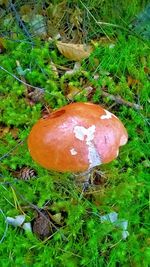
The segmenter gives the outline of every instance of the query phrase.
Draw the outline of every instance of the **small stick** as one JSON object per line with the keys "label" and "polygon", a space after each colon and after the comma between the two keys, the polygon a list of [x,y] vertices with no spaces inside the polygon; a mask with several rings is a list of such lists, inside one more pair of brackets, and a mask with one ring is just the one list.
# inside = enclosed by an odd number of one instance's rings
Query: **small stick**
{"label": "small stick", "polygon": [[1,66],[0,65],[0,69],[4,71],[14,78],[15,79],[25,85],[38,90],[43,90],[44,92],[44,89],[36,86],[34,86],[25,82],[17,77],[17,76],[11,73],[7,70]]}
{"label": "small stick", "polygon": [[24,141],[25,140],[21,141],[18,143],[10,150],[2,156],[0,157],[0,161],[7,157],[20,145],[24,142]]}
{"label": "small stick", "polygon": [[102,91],[102,97],[108,97],[109,99],[114,101],[118,104],[124,105],[135,109],[137,110],[141,110],[144,108],[138,104],[133,103],[125,100],[123,99],[119,96],[115,96],[106,92]]}
{"label": "small stick", "polygon": [[33,44],[31,37],[28,31],[21,18],[20,17],[20,16],[16,9],[14,4],[13,4],[11,0],[10,4],[10,8],[13,12],[17,21],[17,22],[20,28],[21,26],[23,30],[24,31],[26,36],[28,37],[32,44]]}

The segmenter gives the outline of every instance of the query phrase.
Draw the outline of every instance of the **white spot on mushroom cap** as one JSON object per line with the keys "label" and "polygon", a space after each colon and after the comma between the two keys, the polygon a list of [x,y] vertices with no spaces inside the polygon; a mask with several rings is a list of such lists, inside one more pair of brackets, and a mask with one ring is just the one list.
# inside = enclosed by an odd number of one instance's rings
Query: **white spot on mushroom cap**
{"label": "white spot on mushroom cap", "polygon": [[126,144],[128,139],[126,135],[123,135],[120,140],[120,146],[122,146]]}
{"label": "white spot on mushroom cap", "polygon": [[[74,129],[75,137],[81,141],[84,141],[84,138],[88,147],[88,152],[89,168],[91,168],[100,164],[101,164],[101,161],[99,153],[96,148],[92,141],[94,140],[94,134],[97,126],[93,125],[88,128],[86,128],[82,126],[75,126]],[[85,138],[86,135],[86,140]]]}
{"label": "white spot on mushroom cap", "polygon": [[104,110],[106,114],[100,116],[100,119],[104,120],[102,119],[108,119],[112,118],[112,116],[118,119],[116,116],[107,110],[104,109]]}
{"label": "white spot on mushroom cap", "polygon": [[119,154],[119,149],[117,149],[116,156],[117,158]]}
{"label": "white spot on mushroom cap", "polygon": [[89,168],[92,168],[101,164],[102,163],[100,157],[100,156],[96,148],[92,143],[91,141],[89,145],[88,143],[88,147],[89,155],[88,153],[89,164],[90,162]]}
{"label": "white spot on mushroom cap", "polygon": [[95,129],[96,128],[95,125],[90,126],[92,127],[86,128],[82,126],[75,126],[74,129],[75,137],[80,140],[83,141],[85,136],[87,136],[86,141],[92,141],[94,139],[94,135]]}
{"label": "white spot on mushroom cap", "polygon": [[76,154],[77,156],[77,151],[73,148],[71,149],[70,150],[71,155],[75,156]]}

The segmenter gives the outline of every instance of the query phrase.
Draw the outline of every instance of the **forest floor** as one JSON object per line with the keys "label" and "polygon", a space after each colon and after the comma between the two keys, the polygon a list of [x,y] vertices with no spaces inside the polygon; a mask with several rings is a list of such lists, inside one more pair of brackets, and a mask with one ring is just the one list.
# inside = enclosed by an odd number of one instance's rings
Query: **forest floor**
{"label": "forest floor", "polygon": [[[52,4],[44,4],[41,9],[41,1],[34,7],[30,4],[8,4],[6,0],[0,4],[2,15],[0,19],[2,24],[0,44],[0,167],[1,223],[0,227],[1,249],[0,263],[2,267],[54,266],[75,267],[79,266],[100,267],[107,266],[146,267],[150,266],[150,151],[150,42],[118,22],[125,20],[131,22],[142,7],[132,4],[131,10],[127,9],[128,0],[122,5],[121,14],[117,18],[108,4],[103,8],[102,19],[107,25],[99,23],[95,0],[88,8],[85,1],[71,4],[67,1],[56,1]],[[93,184],[82,195],[82,186],[77,183],[71,173],[63,174],[46,170],[33,161],[28,151],[27,140],[30,131],[35,122],[41,117],[46,115],[59,108],[73,102],[91,102],[102,106],[116,115],[123,123],[128,131],[129,139],[127,144],[121,148],[118,158],[110,163],[97,167],[93,174]],[[109,21],[109,9],[113,13]]]}

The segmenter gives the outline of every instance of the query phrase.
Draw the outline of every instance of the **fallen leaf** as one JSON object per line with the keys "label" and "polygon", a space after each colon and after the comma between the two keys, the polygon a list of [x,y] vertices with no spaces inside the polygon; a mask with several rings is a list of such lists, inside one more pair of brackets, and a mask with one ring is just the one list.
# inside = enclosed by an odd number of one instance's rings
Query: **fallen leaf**
{"label": "fallen leaf", "polygon": [[46,23],[45,22],[44,16],[37,14],[33,16],[31,22],[30,20],[30,25],[32,28],[32,29],[36,35],[44,37],[47,35]]}
{"label": "fallen leaf", "polygon": [[93,50],[92,46],[85,45],[81,44],[76,44],[64,43],[60,41],[59,41],[55,43],[57,44],[56,45],[60,53],[64,55],[67,58],[71,60],[78,61],[80,61],[88,57],[89,57],[89,56]]}
{"label": "fallen leaf", "polygon": [[79,70],[81,66],[80,62],[76,62],[74,65],[73,69],[69,70],[68,70],[64,73],[68,75],[73,75],[77,73]]}
{"label": "fallen leaf", "polygon": [[86,97],[87,96],[93,91],[93,87],[92,86],[88,86],[84,88],[85,92]]}
{"label": "fallen leaf", "polygon": [[55,73],[54,74],[56,77],[57,79],[59,76],[58,71],[56,66],[52,60],[50,63],[51,70]]}
{"label": "fallen leaf", "polygon": [[68,89],[67,87],[68,91],[67,98],[72,101],[77,94],[81,93],[81,89],[78,88],[74,86],[70,85],[68,85]]}
{"label": "fallen leaf", "polygon": [[44,16],[43,16],[39,14],[34,14],[32,11],[28,13],[23,15],[22,18],[23,21],[29,24],[29,27],[32,29],[33,33],[34,34],[42,37],[46,37],[47,33],[46,25]]}
{"label": "fallen leaf", "polygon": [[50,215],[51,219],[57,224],[62,225],[62,221],[61,223],[62,219],[62,214],[61,213],[57,213],[53,215],[51,213]]}
{"label": "fallen leaf", "polygon": [[25,217],[27,216],[23,215],[20,215],[16,216],[14,218],[12,217],[6,217],[6,222],[10,225],[14,226],[15,227],[20,227],[26,231],[28,232],[32,232],[31,224],[30,222],[26,222],[25,224]]}
{"label": "fallen leaf", "polygon": [[121,220],[123,219],[119,220],[118,217],[118,213],[114,212],[111,212],[111,213],[101,216],[100,217],[101,223],[108,222],[112,223],[113,224],[117,227],[121,229],[122,229],[122,239],[124,240],[129,236],[129,232],[127,231],[128,225],[128,221],[126,220]]}
{"label": "fallen leaf", "polygon": [[90,86],[88,86],[82,89],[80,89],[74,86],[70,85],[68,85],[68,91],[67,98],[72,101],[77,94],[79,96],[81,94],[85,96],[88,96],[93,90],[94,89]]}
{"label": "fallen leaf", "polygon": [[2,138],[5,134],[9,133],[10,129],[10,127],[6,127],[0,126],[0,138]]}
{"label": "fallen leaf", "polygon": [[17,226],[21,227],[25,220],[25,215],[17,215],[19,216],[15,216],[15,218],[11,217],[6,217],[6,221],[9,222],[7,223],[15,227],[19,227]]}
{"label": "fallen leaf", "polygon": [[19,129],[17,128],[11,128],[7,126],[4,126],[0,125],[0,138],[1,138],[6,135],[6,134],[11,133],[12,136],[15,140],[18,136]]}
{"label": "fallen leaf", "polygon": [[134,77],[128,76],[128,82],[127,82],[129,87],[135,86],[136,85],[140,83],[140,81],[136,79],[132,78]]}

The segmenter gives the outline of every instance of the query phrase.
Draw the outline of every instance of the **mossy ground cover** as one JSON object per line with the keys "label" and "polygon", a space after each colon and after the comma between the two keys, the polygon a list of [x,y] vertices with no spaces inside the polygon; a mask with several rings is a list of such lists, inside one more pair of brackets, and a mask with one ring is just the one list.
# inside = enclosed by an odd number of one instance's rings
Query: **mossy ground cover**
{"label": "mossy ground cover", "polygon": [[[81,66],[77,72],[70,75],[65,74],[66,70],[73,68],[74,63],[64,58],[58,51],[54,43],[50,41],[42,41],[36,38],[34,46],[26,42],[17,42],[7,41],[5,50],[0,56],[1,67],[0,72],[0,107],[1,111],[0,124],[1,129],[0,152],[1,166],[0,164],[1,218],[0,234],[2,238],[0,262],[1,266],[26,266],[65,266],[69,267],[84,266],[125,266],[148,267],[150,263],[150,174],[150,152],[149,148],[150,142],[149,100],[150,50],[149,42],[144,41],[131,34],[127,34],[120,31],[119,36],[113,39],[113,43],[96,44],[92,53],[89,58],[82,61]],[[100,184],[92,186],[81,198],[81,187],[76,184],[71,173],[63,174],[47,171],[35,163],[30,157],[27,146],[27,138],[33,124],[46,112],[49,106],[51,111],[73,101],[89,101],[104,106],[120,118],[127,129],[129,136],[128,144],[120,149],[119,157],[111,163],[101,166],[97,169],[104,172],[104,181]],[[9,216],[14,217],[21,214],[26,214],[26,222],[32,222],[37,215],[36,208],[48,210],[52,216],[54,225],[48,238],[42,240],[33,233],[26,232],[21,228],[15,228],[6,224],[5,217]],[[117,212],[120,219],[128,221],[128,229],[129,235],[124,241],[122,237],[122,229],[109,222],[102,223],[100,217],[111,212]],[[28,180],[18,179],[18,173],[25,167],[35,170],[35,177]],[[138,104],[142,109],[135,109],[133,105],[130,107],[124,103],[118,104],[108,96],[104,96],[103,92],[120,97],[126,101]],[[80,93],[72,95],[72,99],[68,100],[68,85],[80,88]],[[30,87],[30,85],[41,88],[42,96],[34,93],[36,89]],[[94,88],[89,95],[85,89],[89,86]],[[17,81],[17,77],[22,81]]]}

